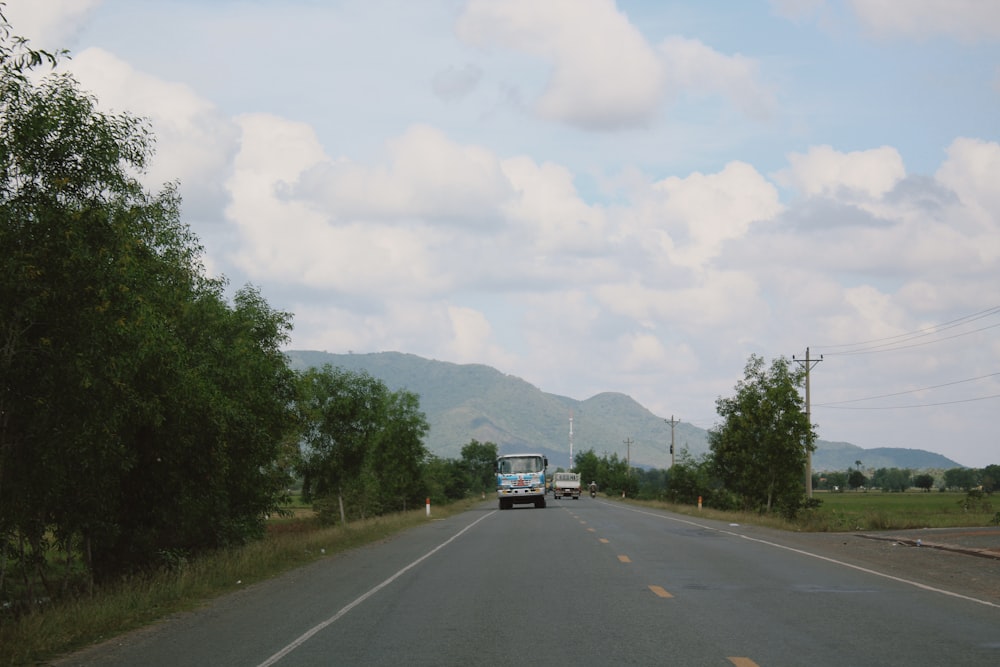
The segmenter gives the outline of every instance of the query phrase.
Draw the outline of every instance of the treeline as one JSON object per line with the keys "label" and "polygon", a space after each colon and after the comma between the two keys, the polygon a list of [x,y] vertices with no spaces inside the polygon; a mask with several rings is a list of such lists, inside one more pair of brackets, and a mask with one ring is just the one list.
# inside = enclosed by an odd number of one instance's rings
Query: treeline
{"label": "treeline", "polygon": [[484,489],[496,456],[495,446],[469,443],[460,462],[436,459],[422,446],[427,424],[415,394],[389,391],[378,379],[327,367],[295,374],[281,350],[291,328],[291,314],[273,310],[255,287],[246,285],[227,298],[228,284],[205,276],[200,243],[180,218],[180,199],[175,184],[149,193],[138,180],[152,154],[153,138],[146,122],[127,113],[107,114],[66,73],[37,76],[35,70],[56,64],[63,54],[36,50],[12,33],[0,9],[0,586],[1,617],[25,603],[93,589],[96,584],[153,568],[177,566],[205,551],[243,544],[264,535],[268,516],[282,511],[297,480],[324,521],[343,521],[422,504],[426,496],[441,501]]}
{"label": "treeline", "polygon": [[946,470],[937,476],[929,472],[918,472],[911,469],[887,468],[876,469],[868,478],[859,467],[851,468],[846,471],[831,471],[813,474],[813,485],[815,489],[834,491],[855,490],[867,488],[893,492],[901,492],[913,488],[929,491],[933,489],[960,491],[980,490],[988,494],[1000,490],[1000,465],[992,464],[981,469],[971,468],[955,468]]}

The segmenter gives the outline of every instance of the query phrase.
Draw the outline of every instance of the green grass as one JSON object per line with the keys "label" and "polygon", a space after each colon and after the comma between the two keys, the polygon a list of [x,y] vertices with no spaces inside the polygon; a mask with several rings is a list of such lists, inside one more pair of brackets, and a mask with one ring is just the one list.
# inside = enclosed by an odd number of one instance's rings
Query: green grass
{"label": "green grass", "polygon": [[665,509],[682,514],[724,521],[760,525],[786,530],[809,532],[844,532],[860,530],[887,530],[921,528],[980,526],[991,525],[995,519],[1000,501],[993,503],[989,497],[971,503],[967,510],[963,506],[968,494],[962,493],[919,492],[893,493],[852,491],[843,493],[815,492],[813,497],[823,502],[818,508],[802,512],[796,520],[788,520],[776,515],[762,515],[754,513],[732,512],[659,502],[642,502],[643,505]]}
{"label": "green grass", "polygon": [[803,516],[801,520],[803,529],[814,531],[886,530],[901,529],[979,526],[990,525],[997,511],[989,497],[967,503],[968,496],[964,493],[918,492],[890,493],[874,492],[815,493],[814,497],[823,501],[820,508]]}
{"label": "green grass", "polygon": [[[379,540],[428,521],[425,506],[415,510],[352,523],[346,527],[323,528],[312,518],[301,516],[272,519],[267,538],[242,548],[222,551],[195,560],[175,570],[150,576],[131,578],[116,585],[104,587],[92,597],[82,597],[49,605],[31,614],[15,618],[0,618],[0,666],[36,664],[149,624],[172,613],[193,609],[215,597],[340,552]],[[464,511],[480,500],[471,500],[433,508],[431,519],[438,519]]]}

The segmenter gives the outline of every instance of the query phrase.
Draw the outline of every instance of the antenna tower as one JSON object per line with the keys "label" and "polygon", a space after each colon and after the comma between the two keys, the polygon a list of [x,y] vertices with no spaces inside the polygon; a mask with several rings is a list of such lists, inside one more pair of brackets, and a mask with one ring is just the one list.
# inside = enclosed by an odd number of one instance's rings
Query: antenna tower
{"label": "antenna tower", "polygon": [[571,408],[569,416],[569,457],[570,461],[569,466],[569,470],[574,470],[573,447],[573,413]]}

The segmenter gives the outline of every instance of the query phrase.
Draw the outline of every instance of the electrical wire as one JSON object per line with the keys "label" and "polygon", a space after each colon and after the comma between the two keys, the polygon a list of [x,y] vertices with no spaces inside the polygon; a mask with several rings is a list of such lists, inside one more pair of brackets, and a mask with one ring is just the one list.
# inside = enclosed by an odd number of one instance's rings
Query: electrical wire
{"label": "electrical wire", "polygon": [[[930,327],[892,336],[846,344],[817,346],[824,351],[824,356],[838,356],[892,351],[926,345],[976,333],[999,326],[1000,323],[946,337],[920,343],[908,344],[914,340],[937,334],[1000,313],[1000,306],[996,306]],[[835,351],[840,348],[862,348],[853,350]]]}
{"label": "electrical wire", "polygon": [[811,407],[824,407],[828,409],[855,410],[885,410],[908,409],[922,408],[967,403],[1000,398],[1000,394],[991,395],[973,398],[950,401],[930,403],[905,405],[872,407],[856,406],[820,405],[815,405]]}
{"label": "electrical wire", "polygon": [[[847,403],[851,403],[878,399],[892,397],[935,389],[979,380],[1000,375],[1000,372],[975,377],[916,389],[872,396],[868,397],[814,404],[813,407],[830,407]],[[970,399],[973,400],[981,400],[979,399]]]}

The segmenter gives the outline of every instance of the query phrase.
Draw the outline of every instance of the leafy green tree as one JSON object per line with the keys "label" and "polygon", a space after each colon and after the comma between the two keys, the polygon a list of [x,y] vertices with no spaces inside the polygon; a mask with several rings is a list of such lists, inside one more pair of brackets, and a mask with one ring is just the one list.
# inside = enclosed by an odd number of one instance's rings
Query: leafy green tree
{"label": "leafy green tree", "polygon": [[932,489],[934,485],[934,476],[928,473],[917,474],[913,479],[914,486],[923,490],[926,492]]}
{"label": "leafy green tree", "polygon": [[692,505],[697,503],[699,497],[702,498],[703,504],[721,509],[728,509],[723,499],[725,495],[719,493],[719,485],[713,482],[713,466],[710,455],[704,454],[697,458],[693,457],[687,449],[683,449],[670,469],[667,491],[668,498],[673,502]]}
{"label": "leafy green tree", "polygon": [[847,486],[847,473],[839,471],[833,471],[825,473],[827,487],[832,490],[843,492]]}
{"label": "leafy green tree", "polygon": [[574,464],[575,470],[581,475],[581,485],[588,486],[592,481],[597,482],[599,489],[603,490],[603,480],[599,480],[602,465],[599,459],[592,449],[582,451],[578,451],[574,457]]}
{"label": "leafy green tree", "polygon": [[274,462],[289,427],[292,377],[279,347],[286,339],[290,316],[272,311],[254,289],[239,290],[232,308],[225,302],[223,281],[204,278],[198,241],[180,218],[180,200],[173,184],[152,195],[136,180],[151,155],[152,138],[144,121],[130,115],[99,113],[95,99],[80,92],[71,76],[28,77],[26,69],[52,59],[29,48],[0,20],[0,277],[0,531],[0,564],[15,544],[17,559],[42,565],[54,540],[70,556],[83,553],[88,570],[100,579],[172,561],[195,552],[243,541],[263,532],[263,514],[277,508],[288,477]]}
{"label": "leafy green tree", "polygon": [[895,468],[879,468],[872,476],[872,486],[887,491],[900,492],[904,492],[912,485],[913,479],[913,474],[912,470]]}
{"label": "leafy green tree", "polygon": [[422,478],[426,496],[434,504],[441,504],[466,497],[467,491],[467,476],[460,460],[442,458],[429,454],[422,463]]}
{"label": "leafy green tree", "polygon": [[856,490],[865,486],[868,480],[864,473],[859,469],[851,469],[848,474],[848,486],[852,489]]}
{"label": "leafy green tree", "polygon": [[302,455],[298,469],[303,478],[303,497],[317,501],[321,516],[330,521],[337,511],[342,523],[347,521],[346,499],[354,501],[352,514],[358,516],[382,513],[387,505],[403,504],[419,490],[420,466],[426,455],[422,440],[428,428],[425,416],[419,410],[419,399],[410,392],[390,392],[383,382],[364,372],[354,372],[327,364],[321,368],[313,368],[301,373],[296,404],[302,435]]}
{"label": "leafy green tree", "polygon": [[498,454],[498,448],[496,444],[491,442],[482,443],[474,439],[461,448],[461,460],[469,481],[469,489],[483,493],[496,489],[495,467]]}
{"label": "leafy green tree", "polygon": [[968,468],[954,468],[944,471],[944,478],[946,488],[959,489],[968,491],[978,486],[980,482],[981,474],[979,470]]}
{"label": "leafy green tree", "polygon": [[737,496],[744,510],[768,512],[778,508],[786,514],[794,515],[804,500],[804,473],[808,448],[812,448],[811,427],[805,415],[803,401],[798,390],[805,374],[793,369],[785,358],[774,359],[769,369],[761,357],[752,354],[746,365],[744,379],[737,383],[735,396],[716,400],[717,411],[724,422],[709,431],[709,441],[715,474],[727,489]]}
{"label": "leafy green tree", "polygon": [[991,464],[981,470],[980,477],[983,490],[986,494],[991,494],[1000,489],[1000,465],[995,464]]}

